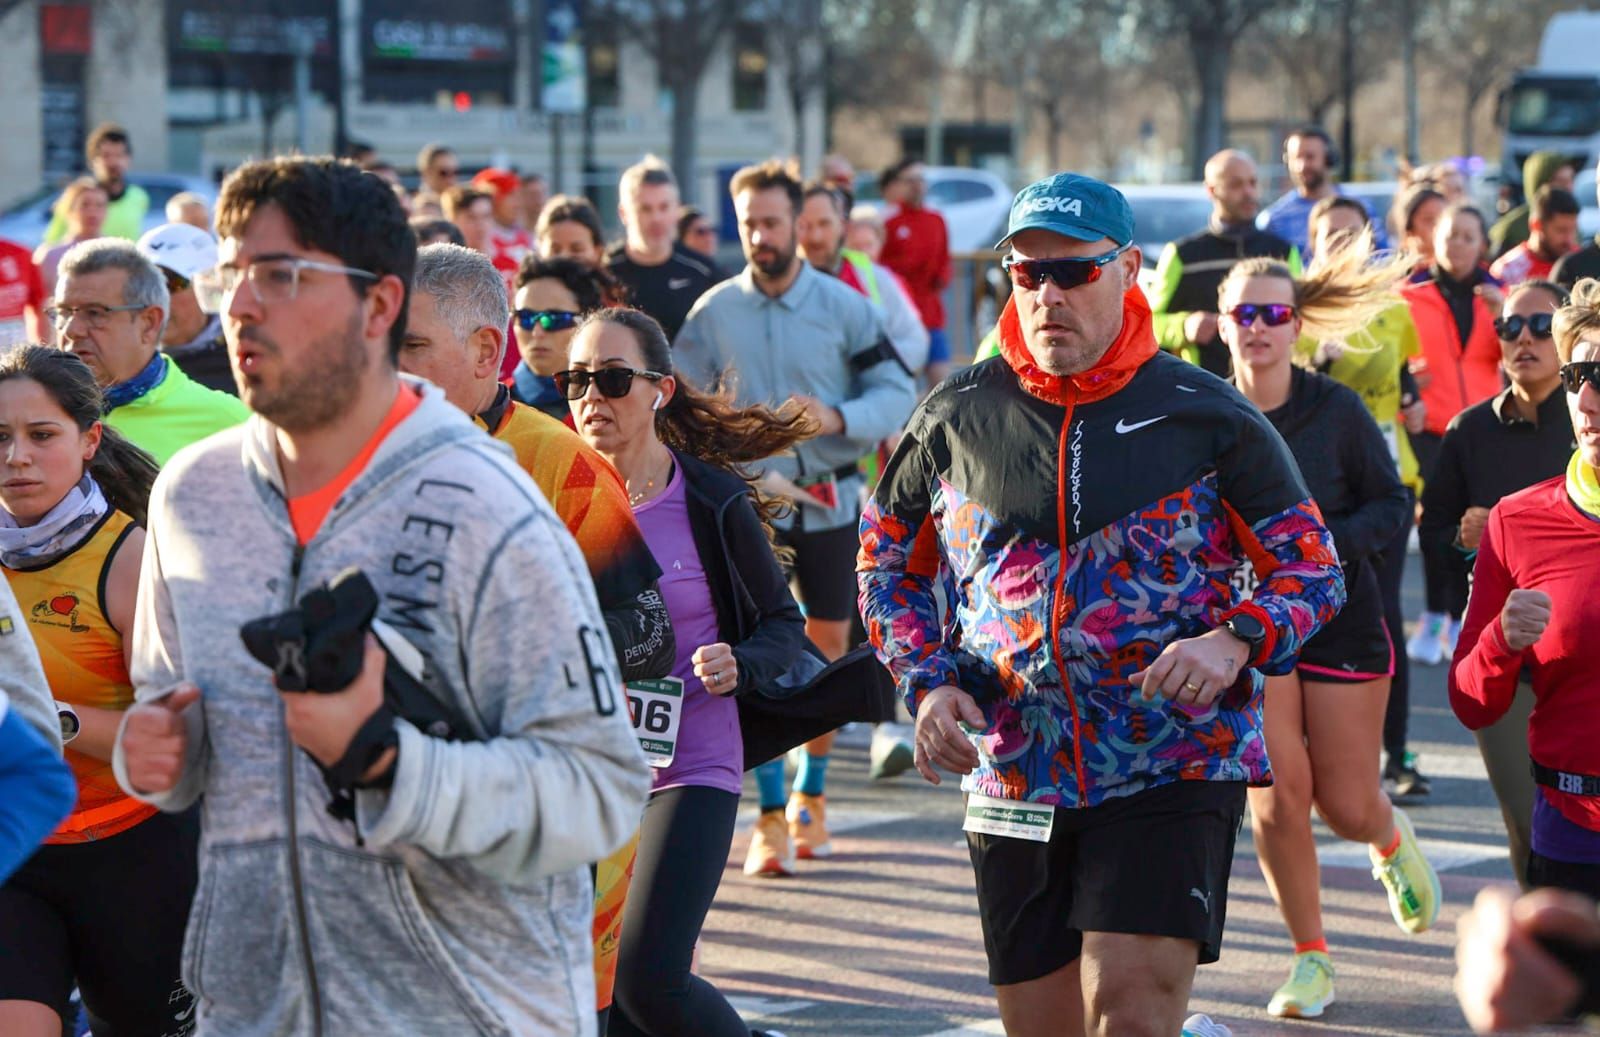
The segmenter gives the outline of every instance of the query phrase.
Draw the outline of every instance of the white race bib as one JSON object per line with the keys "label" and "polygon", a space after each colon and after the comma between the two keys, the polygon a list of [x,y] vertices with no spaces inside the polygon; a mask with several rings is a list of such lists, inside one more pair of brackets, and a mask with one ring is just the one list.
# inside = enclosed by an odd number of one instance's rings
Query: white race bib
{"label": "white race bib", "polygon": [[625,684],[630,714],[636,736],[652,768],[666,768],[673,761],[682,711],[683,681],[675,676],[661,679],[648,679],[629,682]]}
{"label": "white race bib", "polygon": [[1050,805],[994,798],[977,794],[969,794],[967,801],[963,831],[1040,842],[1049,842],[1056,810]]}

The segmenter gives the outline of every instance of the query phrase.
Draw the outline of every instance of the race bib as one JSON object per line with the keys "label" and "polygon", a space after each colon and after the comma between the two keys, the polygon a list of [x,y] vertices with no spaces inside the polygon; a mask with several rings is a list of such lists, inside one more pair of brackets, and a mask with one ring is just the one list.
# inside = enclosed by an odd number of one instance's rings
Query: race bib
{"label": "race bib", "polygon": [[633,728],[650,766],[664,769],[673,762],[682,710],[683,681],[675,676],[661,679],[647,679],[628,682],[625,686]]}
{"label": "race bib", "polygon": [[1051,806],[970,794],[967,800],[963,831],[1040,842],[1049,842],[1056,810]]}
{"label": "race bib", "polygon": [[1389,454],[1398,472],[1400,464],[1399,432],[1397,423],[1392,421],[1379,421],[1378,426],[1387,446]]}
{"label": "race bib", "polygon": [[1246,558],[1241,560],[1230,576],[1230,583],[1236,594],[1236,601],[1246,600],[1252,596],[1259,585],[1259,580],[1250,560]]}

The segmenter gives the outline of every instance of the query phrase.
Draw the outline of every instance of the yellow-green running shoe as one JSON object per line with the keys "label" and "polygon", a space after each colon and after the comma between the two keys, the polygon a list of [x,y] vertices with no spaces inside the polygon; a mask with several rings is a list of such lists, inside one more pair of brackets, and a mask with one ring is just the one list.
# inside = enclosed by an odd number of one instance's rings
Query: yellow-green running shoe
{"label": "yellow-green running shoe", "polygon": [[1402,931],[1412,934],[1424,932],[1432,926],[1438,915],[1442,899],[1442,891],[1436,872],[1423,855],[1408,817],[1398,806],[1393,812],[1395,825],[1401,839],[1393,854],[1385,857],[1369,846],[1369,857],[1373,866],[1373,876],[1383,884],[1387,892],[1392,916]]}
{"label": "yellow-green running shoe", "polygon": [[1307,951],[1296,955],[1289,980],[1275,992],[1267,1008],[1268,1014],[1280,1018],[1316,1018],[1322,1015],[1326,1007],[1334,1002],[1333,969],[1328,955],[1320,951]]}

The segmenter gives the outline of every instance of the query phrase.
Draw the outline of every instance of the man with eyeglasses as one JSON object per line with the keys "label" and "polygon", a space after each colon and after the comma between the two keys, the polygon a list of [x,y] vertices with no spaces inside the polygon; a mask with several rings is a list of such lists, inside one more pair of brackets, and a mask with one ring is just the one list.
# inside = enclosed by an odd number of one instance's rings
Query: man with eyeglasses
{"label": "man with eyeglasses", "polygon": [[[780,542],[794,549],[792,580],[806,613],[806,634],[830,661],[850,651],[850,626],[857,613],[854,572],[863,481],[856,463],[881,440],[899,431],[916,400],[913,379],[883,331],[881,317],[864,295],[804,262],[799,256],[797,222],[804,202],[801,184],[782,163],[771,161],[739,170],[730,184],[747,266],[744,272],[706,293],[689,313],[673,349],[678,370],[703,386],[732,386],[739,405],[799,403],[818,422],[819,435],[798,445],[790,455],[770,458],[763,470],[787,481],[795,497],[795,512],[778,526]],[[825,782],[831,734],[807,745],[791,797],[784,797],[782,764],[757,771],[761,813],[745,866],[747,875],[792,875],[796,857],[828,857],[833,849],[826,825]]]}
{"label": "man with eyeglasses", "polygon": [[[1073,173],[1031,184],[1015,198],[1003,247],[1014,290],[999,322],[1000,357],[975,365],[936,388],[915,412],[862,519],[859,579],[866,630],[916,718],[916,767],[933,784],[937,767],[964,776],[966,824],[992,981],[1009,1037],[1179,1032],[1197,963],[1218,960],[1234,844],[1245,804],[1245,786],[1271,780],[1263,736],[1263,673],[1288,673],[1303,643],[1344,604],[1344,582],[1328,531],[1284,443],[1261,413],[1223,380],[1159,350],[1137,276],[1141,261],[1129,202],[1108,184]],[[1262,582],[1249,598],[1239,599],[1228,577],[1248,557]]]}
{"label": "man with eyeglasses", "polygon": [[196,382],[159,348],[171,303],[165,276],[128,241],[103,237],[73,246],[61,259],[54,302],[47,314],[57,333],[59,346],[79,356],[91,368],[106,398],[106,422],[163,465],[181,448],[243,421],[248,413],[237,399]]}
{"label": "man with eyeglasses", "polygon": [[[397,373],[417,246],[401,206],[383,182],[333,159],[281,159],[243,165],[224,182],[218,207],[220,266],[195,282],[219,306],[250,422],[181,454],[156,482],[140,593],[142,630],[132,667],[138,701],[125,720],[113,762],[123,788],[168,811],[204,799],[200,895],[184,977],[197,992],[201,1030],[218,1033],[408,1035],[476,1032],[594,1034],[590,864],[621,846],[636,828],[650,778],[627,715],[615,655],[580,551],[529,476],[435,387]],[[389,645],[402,638],[423,660],[421,688],[455,728],[398,714],[385,688],[386,649],[369,636],[359,674],[345,687],[281,692],[239,638],[243,623],[285,609],[353,565],[372,581]]]}
{"label": "man with eyeglasses", "polygon": [[170,299],[170,313],[162,339],[162,351],[193,380],[211,389],[237,396],[237,391],[221,327],[220,317],[201,308],[192,284],[194,276],[215,267],[217,259],[216,241],[210,232],[185,223],[169,223],[143,234],[137,244],[139,252],[156,266],[165,279]]}
{"label": "man with eyeglasses", "polygon": [[[659,584],[661,571],[636,524],[624,485],[614,469],[570,428],[511,398],[510,388],[496,380],[508,311],[499,273],[487,258],[465,247],[442,244],[419,249],[399,370],[430,380],[444,391],[447,399],[493,436],[513,449],[518,464],[534,479],[584,554],[624,681],[669,677],[675,657],[675,637]],[[596,868],[594,950],[599,1011],[611,1006],[622,915],[636,843],[631,841]]]}

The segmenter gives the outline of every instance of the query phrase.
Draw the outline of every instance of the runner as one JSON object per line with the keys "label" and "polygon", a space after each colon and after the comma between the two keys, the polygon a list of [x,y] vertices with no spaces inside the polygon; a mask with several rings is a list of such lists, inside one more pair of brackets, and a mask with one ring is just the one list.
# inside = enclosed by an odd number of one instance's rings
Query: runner
{"label": "runner", "polygon": [[1586,277],[1594,277],[1600,274],[1600,236],[1591,239],[1580,248],[1557,261],[1549,278],[1569,291],[1577,281]]}
{"label": "runner", "polygon": [[47,313],[64,347],[88,364],[105,396],[105,422],[164,465],[180,448],[242,421],[248,412],[237,399],[198,384],[158,349],[171,301],[165,277],[128,241],[100,239],[75,246],[62,259],[60,280],[52,309]]}
{"label": "runner", "polygon": [[880,177],[880,191],[888,209],[885,220],[886,236],[879,260],[905,280],[929,336],[926,382],[929,387],[936,385],[949,373],[951,356],[942,295],[952,276],[948,231],[943,216],[926,205],[927,184],[924,164],[908,157],[887,168]]}
{"label": "runner", "polygon": [[[1408,305],[1397,300],[1373,318],[1367,326],[1345,339],[1316,340],[1302,337],[1297,345],[1297,359],[1356,391],[1379,428],[1402,483],[1409,493],[1405,519],[1373,561],[1382,598],[1383,622],[1392,636],[1404,631],[1401,592],[1409,538],[1421,481],[1409,436],[1421,431],[1424,413],[1408,363],[1421,349]],[[1416,755],[1408,749],[1410,688],[1409,659],[1401,652],[1394,661],[1383,726],[1384,778],[1398,798],[1430,794],[1431,784],[1418,770]],[[1316,204],[1309,219],[1315,255],[1322,257],[1342,248],[1356,248],[1370,258],[1371,244],[1367,209],[1354,199],[1334,195]]]}
{"label": "runner", "polygon": [[[1526,281],[1510,291],[1495,325],[1509,388],[1461,412],[1450,423],[1441,442],[1438,463],[1424,493],[1419,537],[1437,553],[1452,555],[1470,564],[1479,547],[1491,508],[1508,495],[1563,473],[1577,445],[1560,380],[1560,361],[1552,336],[1554,314],[1570,301],[1566,291],[1551,282]],[[1507,830],[1512,869],[1524,888],[1535,792],[1529,764],[1528,717],[1535,695],[1524,677],[1504,718],[1474,733]]]}
{"label": "runner", "polygon": [[714,257],[718,242],[718,234],[717,229],[703,211],[693,206],[682,206],[677,224],[677,239],[679,244],[709,258]]}
{"label": "runner", "polygon": [[[0,446],[5,454],[0,486],[0,568],[25,614],[57,704],[73,711],[76,729],[65,751],[77,785],[77,805],[0,893],[0,1032],[21,1037],[55,1037],[76,1021],[68,1002],[77,986],[95,1032],[106,1034],[189,1034],[194,1027],[192,998],[179,977],[179,957],[193,888],[198,821],[192,813],[170,817],[120,790],[109,765],[118,727],[134,696],[128,673],[147,501],[157,471],[153,460],[101,424],[101,393],[90,370],[76,357],[48,347],[29,346],[0,358]],[[127,914],[128,892],[138,891],[138,916]]]}
{"label": "runner", "polygon": [[1497,258],[1530,237],[1531,204],[1541,188],[1550,185],[1571,193],[1574,185],[1575,172],[1571,158],[1558,151],[1535,151],[1523,161],[1523,201],[1506,211],[1487,233],[1488,253],[1491,258]]}
{"label": "runner", "polygon": [[572,344],[571,368],[557,375],[581,433],[622,475],[649,548],[668,573],[662,587],[679,637],[672,675],[682,682],[682,702],[671,763],[656,768],[641,830],[638,861],[623,918],[615,1009],[607,1032],[613,1037],[746,1037],[773,1033],[751,1030],[713,985],[691,972],[693,952],[728,858],[745,767],[737,696],[778,681],[802,652],[805,627],[769,544],[771,501],[757,498],[734,467],[790,448],[816,427],[800,406],[737,408],[725,398],[702,393],[674,374],[669,343],[656,321],[634,310],[606,309],[588,317]]}
{"label": "runner", "polygon": [[27,249],[12,241],[0,237],[0,353],[10,346],[30,342],[50,342],[53,338],[49,325],[43,316],[47,296],[38,272]]}
{"label": "runner", "polygon": [[[1471,206],[1457,205],[1445,209],[1435,233],[1435,261],[1424,279],[1404,286],[1401,293],[1410,306],[1423,353],[1409,364],[1425,406],[1425,430],[1411,437],[1424,487],[1432,477],[1442,437],[1450,420],[1463,409],[1500,392],[1500,351],[1493,324],[1504,298],[1499,283],[1483,265],[1485,222],[1481,213]],[[1410,660],[1433,666],[1449,658],[1455,645],[1466,594],[1466,571],[1457,552],[1441,552],[1428,543],[1421,544],[1425,586],[1425,609],[1405,647]]]}
{"label": "runner", "polygon": [[1426,186],[1418,186],[1410,189],[1397,200],[1391,218],[1401,236],[1403,250],[1416,258],[1417,265],[1413,275],[1415,280],[1427,280],[1427,270],[1435,263],[1434,241],[1438,222],[1449,203],[1444,195]]}
{"label": "runner", "polygon": [[562,194],[552,198],[537,218],[536,239],[539,259],[567,258],[591,266],[599,265],[604,257],[604,234],[597,212],[585,197]]}
{"label": "runner", "polygon": [[618,213],[626,234],[624,241],[605,256],[610,272],[627,288],[631,303],[656,319],[674,341],[695,302],[709,289],[727,276],[708,258],[676,242],[676,225],[680,204],[678,185],[669,167],[652,154],[624,171],[620,179]]}
{"label": "runner", "polygon": [[[794,550],[792,581],[806,616],[806,636],[831,662],[850,650],[850,625],[856,613],[853,574],[862,481],[856,462],[882,439],[899,431],[915,400],[914,386],[869,300],[836,279],[819,273],[798,257],[797,220],[804,199],[801,185],[780,162],[742,168],[730,182],[747,266],[744,272],[707,293],[691,312],[673,347],[676,367],[696,384],[733,392],[736,405],[777,407],[796,399],[818,423],[820,435],[797,445],[792,454],[751,465],[752,475],[770,474],[788,483],[796,512],[775,522],[781,544]],[[825,779],[832,734],[808,744],[785,809],[782,769],[758,772],[761,813],[745,864],[747,875],[792,875],[795,856],[824,858],[833,852],[826,825]]]}
{"label": "runner", "polygon": [[604,267],[587,265],[572,259],[531,260],[517,274],[512,325],[520,358],[509,380],[512,399],[520,404],[536,409],[571,426],[572,419],[567,402],[554,383],[553,376],[568,367],[567,353],[574,330],[582,316],[617,302],[623,289]]}
{"label": "runner", "polygon": [[[206,1032],[256,1034],[593,1033],[592,888],[587,865],[618,848],[635,827],[649,776],[622,706],[617,668],[579,551],[529,478],[435,389],[395,373],[416,246],[399,203],[383,183],[333,159],[282,159],[245,164],[224,183],[218,208],[221,265],[196,283],[221,314],[252,421],[179,455],[156,483],[133,676],[138,698],[120,734],[115,764],[122,787],[169,811],[203,799],[202,881],[184,968]],[[426,658],[422,693],[441,716],[422,731],[388,704],[385,648],[369,636],[360,673],[344,690],[273,693],[273,673],[244,648],[241,625],[289,606],[351,565],[373,582],[391,646]]]}
{"label": "runner", "polygon": [[534,252],[534,234],[522,227],[520,178],[510,169],[487,168],[475,175],[471,182],[472,187],[490,196],[493,225],[490,234],[490,257],[496,269],[509,273],[514,277],[524,258]]}
{"label": "runner", "polygon": [[1262,256],[1285,259],[1297,273],[1300,267],[1300,251],[1279,236],[1256,228],[1255,221],[1261,206],[1256,163],[1242,151],[1227,149],[1212,156],[1205,165],[1205,189],[1213,204],[1209,226],[1164,247],[1156,266],[1156,291],[1150,301],[1159,345],[1224,378],[1229,374],[1228,349],[1218,336],[1218,314],[1213,311],[1218,287],[1230,268],[1241,259]]}
{"label": "runner", "polygon": [[[132,157],[131,141],[126,131],[120,126],[110,122],[100,124],[89,135],[85,144],[85,155],[90,173],[106,195],[108,206],[101,234],[133,242],[140,236],[150,204],[148,193],[142,187],[127,183],[126,179]],[[63,241],[69,231],[64,213],[55,212],[42,240],[48,245]]]}
{"label": "runner", "polygon": [[419,151],[416,166],[420,181],[419,187],[412,197],[411,212],[412,217],[446,217],[443,208],[443,194],[457,185],[461,172],[460,163],[454,151],[443,144],[429,143]]}
{"label": "runner", "polygon": [[1527,240],[1510,248],[1491,265],[1491,273],[1509,287],[1530,279],[1549,279],[1556,263],[1577,249],[1580,206],[1576,198],[1567,191],[1546,184],[1533,198],[1529,222],[1530,233]]}
{"label": "runner", "polygon": [[[1290,133],[1284,141],[1283,161],[1293,187],[1276,200],[1263,214],[1260,221],[1263,229],[1292,244],[1304,259],[1309,259],[1309,218],[1312,207],[1320,200],[1342,193],[1333,177],[1341,158],[1327,132],[1317,126],[1303,126]],[[1387,248],[1387,240],[1382,228],[1374,225],[1375,247]]]}
{"label": "runner", "polygon": [[[1015,289],[1001,319],[1002,357],[976,365],[935,389],[915,413],[861,522],[860,590],[866,628],[917,719],[917,767],[934,784],[936,766],[965,776],[972,856],[992,981],[1009,1037],[1179,1032],[1196,964],[1219,956],[1233,846],[1244,808],[1245,784],[1271,780],[1261,741],[1262,677],[1290,670],[1303,643],[1336,613],[1344,598],[1342,576],[1321,518],[1280,438],[1250,403],[1213,375],[1159,351],[1136,276],[1140,266],[1131,209],[1120,192],[1087,177],[1064,173],[1031,185],[1016,197],[1004,246]],[[1250,600],[1237,600],[1227,577],[1248,556],[1263,579]]]}
{"label": "runner", "polygon": [[409,220],[409,225],[416,236],[419,248],[438,243],[446,243],[465,247],[465,238],[454,224],[442,218],[417,217]]}
{"label": "runner", "polygon": [[1482,729],[1510,711],[1522,672],[1530,673],[1534,699],[1527,730],[1536,789],[1526,878],[1532,887],[1557,887],[1600,898],[1600,776],[1596,776],[1594,745],[1600,736],[1600,673],[1591,663],[1594,632],[1600,625],[1600,603],[1592,589],[1600,557],[1600,345],[1600,281],[1585,279],[1577,284],[1571,302],[1557,312],[1553,330],[1566,403],[1577,446],[1564,473],[1502,499],[1490,511],[1477,552],[1472,595],[1449,678],[1450,703],[1456,714],[1469,728]]}
{"label": "runner", "polygon": [[91,177],[80,177],[67,185],[52,211],[62,217],[66,229],[62,239],[55,244],[41,243],[33,254],[32,261],[37,268],[46,297],[52,296],[55,291],[61,257],[73,246],[80,242],[102,237],[108,206],[106,190]]}
{"label": "runner", "polygon": [[[1248,791],[1256,854],[1295,947],[1290,978],[1273,994],[1266,1011],[1276,1017],[1316,1018],[1334,1001],[1334,974],[1321,917],[1320,876],[1310,817],[1313,807],[1337,836],[1367,845],[1374,876],[1384,884],[1395,923],[1408,934],[1426,931],[1436,919],[1442,895],[1437,878],[1420,851],[1407,816],[1391,804],[1380,786],[1378,761],[1394,651],[1386,626],[1375,558],[1405,524],[1409,501],[1383,436],[1358,395],[1343,385],[1293,364],[1294,344],[1303,331],[1319,341],[1361,332],[1394,302],[1390,292],[1407,271],[1393,261],[1372,265],[1367,247],[1339,247],[1317,255],[1308,274],[1297,279],[1283,262],[1253,258],[1234,267],[1219,289],[1222,335],[1232,355],[1236,386],[1286,440],[1338,550],[1347,596],[1343,610],[1302,645],[1293,671],[1267,678],[1264,732],[1274,783]],[[1243,595],[1254,593],[1256,572],[1246,565],[1238,575]]]}
{"label": "runner", "polygon": [[[518,464],[533,478],[583,552],[624,681],[668,677],[674,660],[673,627],[658,585],[661,573],[635,522],[623,484],[612,467],[570,429],[516,402],[496,379],[508,313],[497,272],[484,256],[464,248],[442,244],[420,250],[411,289],[405,341],[398,361],[401,371],[431,380],[444,391],[447,399],[515,451]],[[603,1013],[611,1005],[623,904],[633,866],[636,838],[597,866],[594,943],[597,1008]]]}
{"label": "runner", "polygon": [[167,223],[185,223],[209,233],[211,228],[211,215],[205,198],[197,193],[185,191],[175,195],[166,203],[165,212]]}
{"label": "runner", "polygon": [[200,306],[192,285],[193,277],[216,266],[217,251],[215,238],[208,232],[183,223],[169,223],[145,233],[138,243],[138,252],[155,265],[166,281],[170,303],[170,313],[162,338],[162,351],[194,381],[210,389],[236,396],[237,392],[219,316],[206,313]]}

